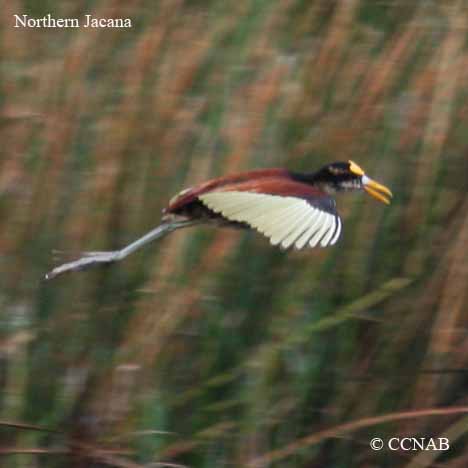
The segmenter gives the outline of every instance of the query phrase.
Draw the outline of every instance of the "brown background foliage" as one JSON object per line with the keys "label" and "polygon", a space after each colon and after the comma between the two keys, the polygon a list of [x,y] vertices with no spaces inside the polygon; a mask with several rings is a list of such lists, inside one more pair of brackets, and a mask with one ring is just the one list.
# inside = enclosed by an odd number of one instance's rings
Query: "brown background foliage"
{"label": "brown background foliage", "polygon": [[[10,0],[2,4],[0,107],[0,418],[0,462],[6,466],[279,466],[283,467],[466,466],[467,392],[468,177],[467,8],[465,1],[281,0],[146,0],[44,1]],[[82,251],[118,248],[156,225],[169,198],[181,189],[214,176],[257,167],[281,166],[311,171],[328,162],[351,158],[394,190],[394,203],[387,208],[362,195],[339,196],[338,205],[345,223],[344,236],[335,248],[303,252],[279,252],[256,235],[202,227],[177,233],[113,267],[71,275],[46,284],[40,280],[53,263]],[[47,15],[57,17],[131,17],[132,29],[70,29],[14,28],[13,14]],[[371,437],[450,437],[450,452],[370,451]]]}

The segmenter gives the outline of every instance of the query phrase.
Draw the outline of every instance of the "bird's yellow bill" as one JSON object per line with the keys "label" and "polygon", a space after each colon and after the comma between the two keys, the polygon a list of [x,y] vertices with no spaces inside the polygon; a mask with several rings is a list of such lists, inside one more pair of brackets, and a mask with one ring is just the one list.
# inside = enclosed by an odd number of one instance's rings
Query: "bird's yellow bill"
{"label": "bird's yellow bill", "polygon": [[364,190],[373,197],[378,200],[386,204],[390,204],[390,200],[393,196],[392,192],[385,186],[369,178],[365,178],[367,179],[363,185]]}
{"label": "bird's yellow bill", "polygon": [[350,160],[349,161],[349,168],[352,173],[359,176],[364,176],[365,174],[362,168],[354,162]]}

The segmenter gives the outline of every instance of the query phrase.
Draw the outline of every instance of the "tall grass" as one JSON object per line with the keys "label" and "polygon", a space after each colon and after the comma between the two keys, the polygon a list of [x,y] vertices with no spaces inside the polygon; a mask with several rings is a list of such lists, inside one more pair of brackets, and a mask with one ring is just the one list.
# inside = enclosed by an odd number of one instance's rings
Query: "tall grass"
{"label": "tall grass", "polygon": [[[466,465],[466,378],[468,209],[467,188],[466,4],[462,2],[339,0],[148,1],[34,2],[11,0],[2,7],[0,201],[0,452],[3,466],[151,466],[274,466],[289,467],[438,466],[457,467]],[[108,250],[122,245],[155,226],[168,199],[178,191],[214,176],[256,167],[282,166],[310,172],[326,162],[351,159],[392,188],[396,198],[388,209],[361,195],[338,197],[339,210],[345,222],[344,236],[335,248],[305,252],[280,252],[254,234],[200,228],[179,232],[114,267],[72,275],[44,284],[40,279],[53,263],[84,250]],[[13,14],[62,17],[132,17],[133,29],[13,29]],[[422,454],[369,450],[371,437],[451,437],[450,452]]]}

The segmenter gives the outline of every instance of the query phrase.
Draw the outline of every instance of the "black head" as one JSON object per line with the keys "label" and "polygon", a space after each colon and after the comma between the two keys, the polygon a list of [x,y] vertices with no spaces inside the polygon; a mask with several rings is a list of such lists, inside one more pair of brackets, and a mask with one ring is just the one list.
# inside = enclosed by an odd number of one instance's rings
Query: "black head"
{"label": "black head", "polygon": [[346,162],[336,162],[323,167],[313,175],[313,182],[320,186],[328,192],[333,192],[349,190],[360,190],[363,186],[362,178],[365,175],[363,170],[358,165],[351,161]]}
{"label": "black head", "polygon": [[325,166],[315,173],[310,175],[305,176],[303,180],[318,186],[328,193],[350,190],[361,190],[363,189],[375,198],[389,205],[392,194],[388,188],[367,177],[362,168],[352,161],[346,162],[336,162]]}

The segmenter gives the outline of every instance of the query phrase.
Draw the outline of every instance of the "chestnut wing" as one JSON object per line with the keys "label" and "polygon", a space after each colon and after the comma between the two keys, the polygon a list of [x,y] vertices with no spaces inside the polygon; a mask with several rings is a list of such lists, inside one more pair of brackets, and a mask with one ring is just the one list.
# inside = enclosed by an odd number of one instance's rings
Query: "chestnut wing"
{"label": "chestnut wing", "polygon": [[326,194],[320,193],[312,193],[295,196],[235,190],[229,191],[224,190],[201,194],[197,197],[206,207],[230,221],[241,222],[247,224],[269,238],[272,245],[280,245],[284,248],[288,248],[293,245],[298,249],[308,246],[312,247],[319,246],[324,247],[335,244],[340,236],[342,224],[337,214],[334,200]]}
{"label": "chestnut wing", "polygon": [[[210,180],[206,182],[190,188],[183,190],[172,198],[169,203],[168,207],[163,210],[164,213],[176,213],[196,201],[201,194],[216,191],[247,191],[251,190],[253,186],[258,188],[273,181],[288,182],[292,182],[289,180],[290,174],[284,169],[276,168],[270,169],[262,169],[230,175]],[[296,183],[295,185],[301,185]]]}

